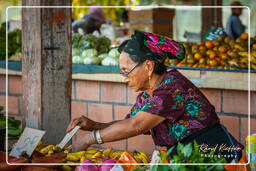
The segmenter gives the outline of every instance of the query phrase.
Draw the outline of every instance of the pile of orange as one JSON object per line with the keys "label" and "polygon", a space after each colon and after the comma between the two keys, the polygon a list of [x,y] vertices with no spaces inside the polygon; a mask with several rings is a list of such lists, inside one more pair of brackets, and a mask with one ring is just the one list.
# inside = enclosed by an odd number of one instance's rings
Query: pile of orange
{"label": "pile of orange", "polygon": [[[180,62],[176,60],[169,60],[169,65],[183,66],[201,68],[205,68],[228,69],[248,69],[248,35],[245,31],[240,37],[233,41],[229,36],[221,35],[218,40],[210,41],[200,41],[196,43],[183,43],[186,50],[186,55],[185,59]],[[256,40],[251,38],[251,46],[256,49]],[[251,52],[254,50],[251,48]]]}

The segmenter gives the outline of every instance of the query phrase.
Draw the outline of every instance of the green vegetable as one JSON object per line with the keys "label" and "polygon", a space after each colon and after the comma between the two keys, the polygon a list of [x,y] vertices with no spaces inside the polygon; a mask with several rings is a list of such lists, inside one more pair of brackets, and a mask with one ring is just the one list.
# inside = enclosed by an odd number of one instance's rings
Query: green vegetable
{"label": "green vegetable", "polygon": [[119,62],[117,58],[109,57],[107,57],[103,59],[101,63],[103,66],[115,66],[119,64]]}
{"label": "green vegetable", "polygon": [[[17,53],[20,53],[21,51],[21,30],[17,29],[8,33],[8,58]],[[6,57],[6,31],[5,27],[0,27],[0,59],[5,59]]]}
{"label": "green vegetable", "polygon": [[101,62],[100,58],[96,57],[86,57],[88,58],[84,58],[83,63],[86,64],[92,64],[96,65],[100,64],[100,60]]}
{"label": "green vegetable", "polygon": [[80,49],[76,48],[72,48],[72,56],[80,56]]}
{"label": "green vegetable", "polygon": [[73,56],[72,58],[72,62],[75,63],[83,63],[83,58],[82,58],[79,56]]}
{"label": "green vegetable", "polygon": [[108,57],[108,53],[105,53],[101,54],[97,57],[103,59],[107,57]]}
{"label": "green vegetable", "polygon": [[96,57],[98,52],[97,51],[96,49],[87,49],[83,51],[82,54],[82,58],[92,57]]}
{"label": "green vegetable", "polygon": [[[20,127],[21,121],[19,120],[17,120],[13,117],[8,116],[7,121],[8,119],[8,136],[13,137],[20,135],[22,131],[19,127]],[[3,112],[3,108],[4,107],[0,106],[0,126],[6,126],[6,116],[4,116]]]}
{"label": "green vegetable", "polygon": [[[167,160],[170,160],[170,163],[226,163],[226,162],[225,158],[204,157],[201,157],[201,154],[198,145],[196,141],[194,141],[194,145],[191,143],[184,145],[178,142],[177,149],[178,154],[172,157],[174,158],[170,159],[170,153],[173,151],[174,147],[169,149],[166,154],[160,154],[161,162],[162,163]],[[223,171],[225,170],[223,166],[224,165],[154,165],[152,169],[152,171],[160,171],[164,170],[179,171],[206,171],[204,170],[211,171]],[[213,151],[208,154],[213,156],[214,152],[215,151]]]}
{"label": "green vegetable", "polygon": [[120,55],[119,50],[118,52],[117,48],[114,48],[110,50],[108,54],[110,57],[118,58]]}

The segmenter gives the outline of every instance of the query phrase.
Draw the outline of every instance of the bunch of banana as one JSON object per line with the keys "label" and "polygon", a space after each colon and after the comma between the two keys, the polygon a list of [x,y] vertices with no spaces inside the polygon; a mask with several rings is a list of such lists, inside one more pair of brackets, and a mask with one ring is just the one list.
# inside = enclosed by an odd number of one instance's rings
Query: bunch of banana
{"label": "bunch of banana", "polygon": [[39,141],[35,149],[35,151],[40,151],[45,145],[45,143],[41,141]]}
{"label": "bunch of banana", "polygon": [[112,152],[112,148],[108,148],[104,149],[102,153],[103,153],[102,156],[108,158],[109,158],[109,154]]}
{"label": "bunch of banana", "polygon": [[138,163],[149,163],[150,161],[147,155],[143,152],[139,152],[135,151],[133,154],[133,156]]}
{"label": "bunch of banana", "polygon": [[81,159],[84,155],[85,157],[85,151],[79,151],[81,152],[69,153],[67,154],[66,159],[67,161],[76,162],[80,162]]}
{"label": "bunch of banana", "polygon": [[123,152],[124,151],[111,151],[109,154],[109,158],[113,159],[118,158],[120,158]]}

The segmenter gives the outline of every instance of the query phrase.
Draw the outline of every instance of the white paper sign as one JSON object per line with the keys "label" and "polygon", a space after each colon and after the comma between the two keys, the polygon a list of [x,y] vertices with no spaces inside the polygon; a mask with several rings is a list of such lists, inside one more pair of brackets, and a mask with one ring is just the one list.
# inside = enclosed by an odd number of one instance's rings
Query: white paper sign
{"label": "white paper sign", "polygon": [[43,131],[26,127],[23,132],[15,146],[13,148],[10,154],[10,156],[18,157],[23,153],[21,152],[26,152],[27,155],[31,156],[31,155],[36,147],[36,146],[43,136],[45,132],[46,131]]}

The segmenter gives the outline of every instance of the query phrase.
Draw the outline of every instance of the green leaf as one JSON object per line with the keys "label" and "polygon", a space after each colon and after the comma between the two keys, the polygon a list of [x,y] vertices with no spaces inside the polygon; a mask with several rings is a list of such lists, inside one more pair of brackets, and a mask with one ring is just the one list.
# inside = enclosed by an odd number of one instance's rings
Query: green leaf
{"label": "green leaf", "polygon": [[167,165],[159,165],[159,167],[158,167],[160,171],[170,171],[170,167]]}
{"label": "green leaf", "polygon": [[159,165],[154,165],[151,170],[152,171],[158,171],[158,169]]}
{"label": "green leaf", "polygon": [[192,148],[192,144],[190,143],[186,145],[185,145],[183,149],[182,148],[182,153],[183,153],[185,157],[190,157],[191,154],[193,150]]}
{"label": "green leaf", "polygon": [[179,152],[181,152],[184,147],[185,146],[181,143],[178,143],[177,150]]}

